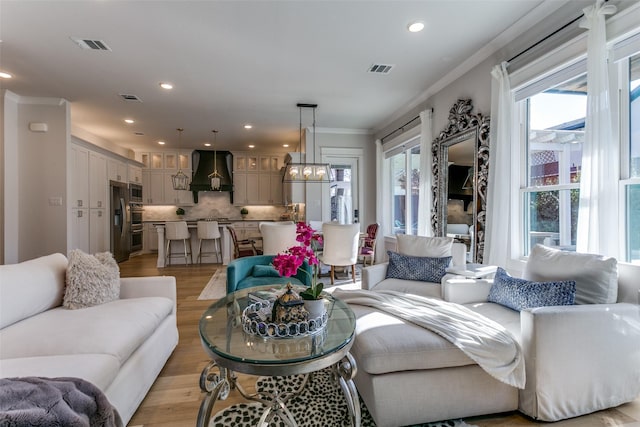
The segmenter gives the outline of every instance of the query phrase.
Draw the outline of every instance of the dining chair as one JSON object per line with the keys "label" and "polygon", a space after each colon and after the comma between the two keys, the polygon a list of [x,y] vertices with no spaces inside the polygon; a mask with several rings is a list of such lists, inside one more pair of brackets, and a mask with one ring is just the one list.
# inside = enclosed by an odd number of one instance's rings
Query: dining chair
{"label": "dining chair", "polygon": [[360,228],[360,224],[348,224],[324,223],[322,227],[323,235],[323,253],[318,258],[323,264],[331,266],[331,284],[333,285],[335,281],[335,266],[339,266],[344,267],[351,266],[353,282],[355,283],[356,279],[355,274],[355,266],[358,256],[358,248]]}
{"label": "dining chair", "polygon": [[[184,256],[185,260],[185,265],[188,264],[187,255],[191,259],[191,263],[193,264],[191,242],[187,222],[184,221],[165,222],[165,235],[167,242],[165,256],[165,265],[169,265],[169,262],[172,257],[180,257]],[[184,255],[180,254],[171,254],[171,242],[180,240],[183,242],[184,251]]]}
{"label": "dining chair", "polygon": [[360,240],[360,245],[358,253],[363,259],[363,265],[366,266],[367,258],[371,259],[370,260],[370,265],[373,265],[375,262],[375,250],[376,238],[379,227],[379,223],[374,223],[367,226],[366,233]]}
{"label": "dining chair", "polygon": [[296,241],[296,225],[291,221],[284,222],[263,222],[259,224],[259,229],[262,237],[263,245],[263,255],[276,255],[285,251],[292,246],[298,246],[300,243]]}
{"label": "dining chair", "polygon": [[262,255],[262,251],[255,247],[255,241],[248,239],[238,240],[237,235],[235,229],[231,226],[227,227],[227,228],[231,236],[234,247],[234,258],[239,258],[249,256]]}

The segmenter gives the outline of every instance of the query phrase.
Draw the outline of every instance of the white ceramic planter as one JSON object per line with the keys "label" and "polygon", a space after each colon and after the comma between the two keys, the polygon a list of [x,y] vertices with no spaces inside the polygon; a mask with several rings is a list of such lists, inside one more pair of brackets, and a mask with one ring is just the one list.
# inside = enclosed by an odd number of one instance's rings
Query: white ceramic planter
{"label": "white ceramic planter", "polygon": [[309,319],[314,319],[318,318],[322,316],[326,310],[323,297],[317,300],[304,300],[304,305],[305,309],[309,312]]}

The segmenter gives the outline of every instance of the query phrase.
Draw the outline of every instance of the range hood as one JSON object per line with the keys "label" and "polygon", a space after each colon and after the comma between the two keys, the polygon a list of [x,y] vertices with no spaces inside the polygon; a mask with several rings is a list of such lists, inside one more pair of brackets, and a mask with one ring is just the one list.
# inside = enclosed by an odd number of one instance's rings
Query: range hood
{"label": "range hood", "polygon": [[213,191],[210,180],[208,176],[216,169],[221,178],[221,184],[220,189],[214,191],[221,191],[230,192],[231,204],[233,201],[233,190],[232,175],[233,155],[228,151],[215,151],[216,163],[214,168],[214,151],[204,150],[195,150],[192,154],[192,166],[194,171],[190,189],[193,193],[194,204],[198,202],[198,192],[203,191]]}

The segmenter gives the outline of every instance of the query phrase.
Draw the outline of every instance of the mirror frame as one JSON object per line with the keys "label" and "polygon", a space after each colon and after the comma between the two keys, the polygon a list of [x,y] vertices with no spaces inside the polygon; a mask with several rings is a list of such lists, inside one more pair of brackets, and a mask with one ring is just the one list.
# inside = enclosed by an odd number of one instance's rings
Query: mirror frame
{"label": "mirror frame", "polygon": [[472,114],[473,107],[470,99],[460,99],[449,109],[448,124],[432,142],[432,154],[433,158],[432,169],[432,196],[433,202],[431,216],[431,223],[435,236],[445,236],[445,227],[447,216],[448,186],[448,147],[473,137],[475,144],[475,148],[473,183],[473,225],[475,225],[474,239],[471,243],[473,250],[473,259],[469,262],[482,264],[484,256],[484,245],[486,218],[487,185],[489,172],[489,118],[479,114]]}

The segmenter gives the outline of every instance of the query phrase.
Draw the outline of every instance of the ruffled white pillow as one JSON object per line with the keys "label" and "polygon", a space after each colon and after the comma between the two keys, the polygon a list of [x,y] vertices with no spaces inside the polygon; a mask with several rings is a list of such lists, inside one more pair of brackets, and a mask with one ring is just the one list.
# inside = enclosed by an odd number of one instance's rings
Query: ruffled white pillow
{"label": "ruffled white pillow", "polygon": [[78,249],[70,251],[66,275],[66,287],[63,302],[63,306],[70,309],[84,308],[98,305],[118,299],[120,292],[120,274],[118,265],[110,252],[98,253],[94,255],[87,254]]}

